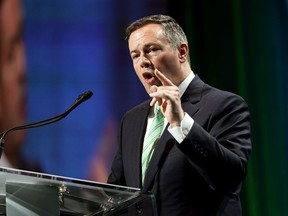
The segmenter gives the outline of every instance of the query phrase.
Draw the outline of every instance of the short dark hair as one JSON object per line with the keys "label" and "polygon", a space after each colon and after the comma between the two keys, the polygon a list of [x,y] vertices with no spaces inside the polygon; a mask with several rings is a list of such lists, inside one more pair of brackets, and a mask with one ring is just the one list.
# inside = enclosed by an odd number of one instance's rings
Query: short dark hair
{"label": "short dark hair", "polygon": [[167,15],[164,15],[160,14],[158,15],[152,15],[141,18],[135,21],[129,25],[126,29],[126,39],[128,40],[132,32],[148,24],[152,24],[154,23],[163,25],[164,29],[164,33],[168,40],[172,43],[177,42],[175,43],[183,42],[188,43],[187,38],[181,26],[179,25],[175,19]]}

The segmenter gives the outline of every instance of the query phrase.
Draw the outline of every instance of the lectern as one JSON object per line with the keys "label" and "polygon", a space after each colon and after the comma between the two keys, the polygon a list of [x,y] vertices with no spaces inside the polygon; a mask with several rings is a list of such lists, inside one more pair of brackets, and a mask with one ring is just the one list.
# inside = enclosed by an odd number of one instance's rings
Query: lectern
{"label": "lectern", "polygon": [[64,215],[76,216],[85,215],[101,215],[105,216],[116,215],[120,215],[132,206],[147,199],[152,202],[153,198],[153,194],[142,194],[139,189],[95,182],[78,179],[52,175],[15,169],[0,167],[0,215],[15,216],[53,216]]}

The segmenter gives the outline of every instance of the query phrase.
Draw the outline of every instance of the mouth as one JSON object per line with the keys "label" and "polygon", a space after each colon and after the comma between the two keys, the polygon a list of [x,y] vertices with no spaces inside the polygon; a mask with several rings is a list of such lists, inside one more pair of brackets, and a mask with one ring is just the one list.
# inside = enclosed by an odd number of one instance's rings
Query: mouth
{"label": "mouth", "polygon": [[155,77],[153,73],[146,72],[144,73],[143,74],[143,78],[145,79],[146,83],[152,85],[156,78]]}

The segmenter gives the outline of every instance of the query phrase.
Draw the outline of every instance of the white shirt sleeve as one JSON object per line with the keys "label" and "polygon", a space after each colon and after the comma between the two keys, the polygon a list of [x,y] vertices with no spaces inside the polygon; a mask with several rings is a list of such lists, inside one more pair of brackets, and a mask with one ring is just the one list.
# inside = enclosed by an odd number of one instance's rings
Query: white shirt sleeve
{"label": "white shirt sleeve", "polygon": [[173,127],[169,126],[168,129],[168,130],[175,139],[176,139],[179,144],[183,141],[191,129],[194,123],[194,121],[186,112],[182,121],[181,120],[181,125],[178,127]]}

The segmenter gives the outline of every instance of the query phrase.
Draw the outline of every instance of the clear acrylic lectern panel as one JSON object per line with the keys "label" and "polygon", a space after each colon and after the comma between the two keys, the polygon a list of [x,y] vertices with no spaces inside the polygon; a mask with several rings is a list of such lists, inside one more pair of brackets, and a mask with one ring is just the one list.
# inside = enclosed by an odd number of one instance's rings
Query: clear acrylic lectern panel
{"label": "clear acrylic lectern panel", "polygon": [[139,189],[95,182],[40,173],[0,167],[0,215],[15,216],[31,216],[42,215],[40,216],[67,215],[119,215],[129,207],[140,201],[148,199],[153,203],[153,195],[141,194]]}

